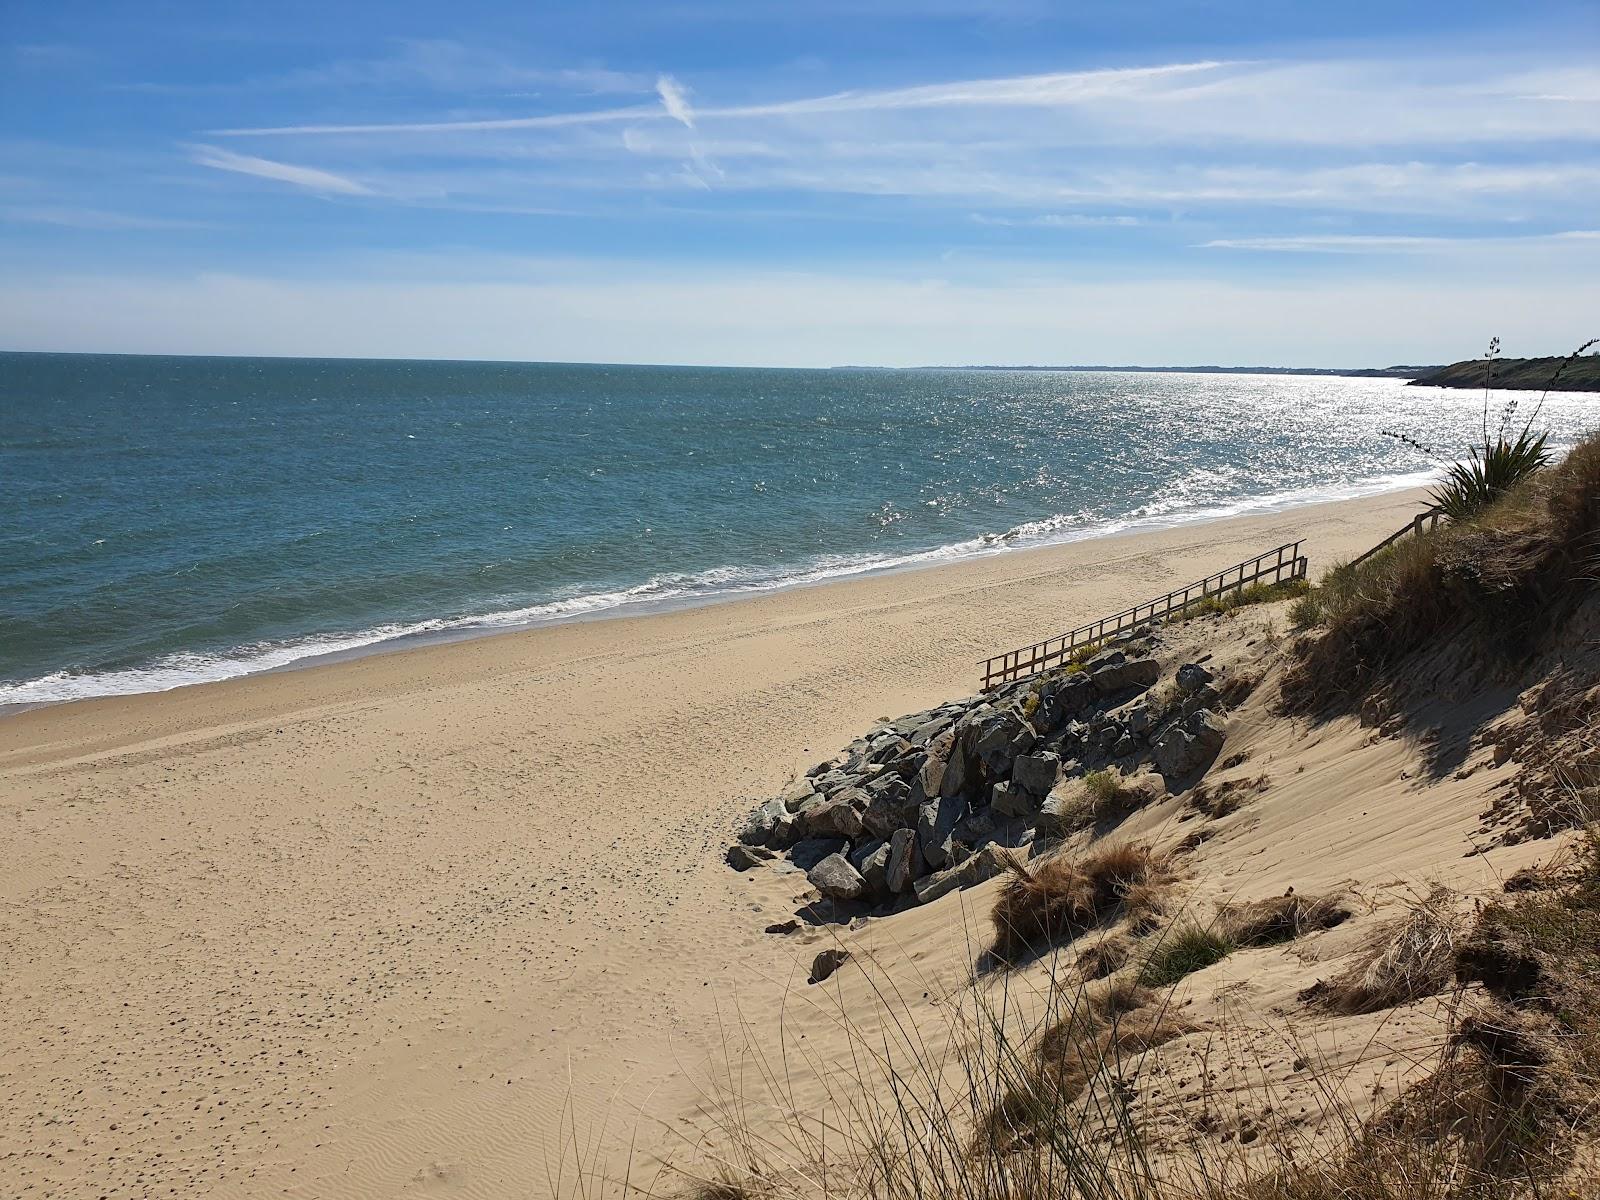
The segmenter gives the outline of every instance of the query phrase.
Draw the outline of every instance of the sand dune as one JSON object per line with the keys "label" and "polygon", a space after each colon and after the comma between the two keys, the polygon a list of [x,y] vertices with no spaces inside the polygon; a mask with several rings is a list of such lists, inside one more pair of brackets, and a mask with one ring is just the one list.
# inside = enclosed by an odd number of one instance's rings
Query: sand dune
{"label": "sand dune", "polygon": [[[1305,537],[1315,568],[1357,552],[1410,517],[1419,497],[1408,493],[1013,554],[679,612],[510,634],[161,694],[73,704],[0,719],[0,816],[8,863],[0,885],[0,1192],[8,1196],[545,1196],[575,1127],[581,1153],[614,1168],[636,1128],[652,1148],[684,1131],[740,1011],[772,1012],[803,977],[816,944],[764,935],[763,926],[791,915],[793,886],[772,875],[736,876],[720,859],[728,834],[752,804],[873,722],[973,690],[975,659],[1133,602],[1284,541]],[[1327,824],[1344,814],[1291,805],[1240,840],[1238,869],[1270,891],[1320,858],[1331,882],[1352,854]],[[957,959],[946,934],[972,895],[871,925],[872,951],[938,972]],[[1429,827],[1399,822],[1387,835],[1398,873],[1427,872],[1467,818],[1451,811]]]}

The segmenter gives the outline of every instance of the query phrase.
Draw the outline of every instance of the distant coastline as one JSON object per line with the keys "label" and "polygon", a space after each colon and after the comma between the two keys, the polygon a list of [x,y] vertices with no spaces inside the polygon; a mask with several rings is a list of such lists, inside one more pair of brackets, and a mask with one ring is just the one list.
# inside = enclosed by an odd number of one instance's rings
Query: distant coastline
{"label": "distant coastline", "polygon": [[902,368],[853,365],[839,365],[835,370],[952,371],[1124,373],[1319,376],[1341,377],[1413,379],[1443,369],[1437,365],[1398,365],[1381,368],[1304,368],[1269,366],[1231,366],[1209,365],[1176,366],[1092,365],[1021,365],[967,364],[958,366],[921,366]]}

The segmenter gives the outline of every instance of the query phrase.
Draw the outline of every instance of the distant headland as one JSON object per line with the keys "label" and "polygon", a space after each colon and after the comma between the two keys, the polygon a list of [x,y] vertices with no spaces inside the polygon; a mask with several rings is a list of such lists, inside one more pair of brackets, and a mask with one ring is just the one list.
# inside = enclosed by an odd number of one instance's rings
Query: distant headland
{"label": "distant headland", "polygon": [[1548,390],[1581,392],[1600,391],[1600,356],[1587,356],[1489,360],[1477,359],[1458,362],[1412,379],[1412,384],[1458,388],[1484,388],[1539,391]]}
{"label": "distant headland", "polygon": [[1209,365],[1174,366],[1096,365],[1034,365],[967,364],[958,366],[920,366],[903,368],[842,365],[833,369],[846,370],[898,370],[921,371],[956,370],[1011,372],[1200,373],[1240,375],[1271,375],[1373,377],[1410,379],[1443,369],[1437,365],[1398,365],[1380,368],[1311,368],[1268,366],[1231,366]]}

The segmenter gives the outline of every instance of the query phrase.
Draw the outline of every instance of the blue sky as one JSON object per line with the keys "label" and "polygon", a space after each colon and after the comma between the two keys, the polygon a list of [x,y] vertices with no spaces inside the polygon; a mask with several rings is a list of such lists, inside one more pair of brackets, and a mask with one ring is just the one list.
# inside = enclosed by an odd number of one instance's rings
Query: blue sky
{"label": "blue sky", "polygon": [[761,0],[555,3],[8,3],[0,9],[0,338],[8,348],[770,364],[1027,362],[1377,364],[1466,358],[1497,333],[1510,353],[1560,353],[1600,328],[1600,6],[1589,4],[1201,3],[765,3]]}

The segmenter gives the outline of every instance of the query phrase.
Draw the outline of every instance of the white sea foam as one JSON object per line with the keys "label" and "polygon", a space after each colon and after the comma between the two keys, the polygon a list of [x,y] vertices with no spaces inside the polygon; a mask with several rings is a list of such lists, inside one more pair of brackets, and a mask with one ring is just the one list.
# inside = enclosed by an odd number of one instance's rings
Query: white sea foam
{"label": "white sea foam", "polygon": [[901,555],[824,555],[787,567],[761,568],[727,565],[691,574],[664,573],[630,588],[577,595],[540,604],[481,614],[383,625],[364,631],[242,646],[223,654],[175,653],[136,668],[92,673],[57,672],[32,680],[0,684],[0,708],[161,691],[244,676],[387,645],[528,627],[645,608],[670,608],[1021,549],[1090,539],[1119,533],[1274,512],[1306,504],[1353,498],[1422,485],[1436,478],[1436,472],[1379,476],[1342,487],[1302,488],[1227,501],[1197,502],[1186,498],[1209,481],[1186,477],[1167,490],[1167,498],[1146,504],[1123,517],[1098,521],[1084,511],[1024,523],[1008,530]]}

